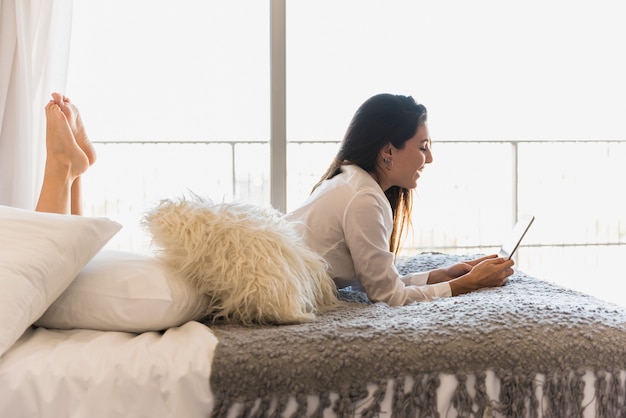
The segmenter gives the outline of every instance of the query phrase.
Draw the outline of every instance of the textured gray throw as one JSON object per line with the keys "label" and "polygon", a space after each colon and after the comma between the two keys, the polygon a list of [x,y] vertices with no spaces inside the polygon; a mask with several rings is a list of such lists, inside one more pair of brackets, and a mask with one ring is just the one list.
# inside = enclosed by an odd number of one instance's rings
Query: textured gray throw
{"label": "textured gray throw", "polygon": [[[536,416],[540,403],[546,417],[582,417],[583,375],[586,370],[596,373],[596,415],[608,417],[626,414],[624,386],[614,377],[619,370],[626,370],[626,310],[584,294],[563,288],[516,271],[504,287],[400,307],[368,303],[363,293],[341,291],[341,297],[350,302],[333,311],[319,315],[315,322],[297,325],[247,327],[207,322],[219,340],[213,364],[211,387],[217,401],[212,416],[225,416],[233,404],[243,404],[241,416],[279,416],[289,396],[295,396],[298,406],[293,416],[321,416],[322,408],[333,408],[338,416],[352,416],[359,399],[367,397],[367,383],[376,383],[380,389],[366,410],[358,409],[362,416],[376,416],[389,378],[401,383],[395,385],[392,404],[394,417],[417,416],[436,416],[436,392],[439,372],[453,373],[461,383],[465,383],[467,374],[477,375],[475,393],[471,397],[464,384],[458,385],[452,401],[460,416],[482,417],[485,411],[495,410],[506,416]],[[423,254],[402,261],[398,266],[402,272],[427,270],[470,258],[440,254]],[[500,398],[494,402],[486,397],[485,370],[493,370],[501,382]],[[536,373],[546,374],[542,400],[535,399]],[[320,401],[316,411],[307,410],[307,395],[319,396]],[[403,383],[408,375],[417,383],[407,389]],[[331,392],[340,395],[331,401]]]}

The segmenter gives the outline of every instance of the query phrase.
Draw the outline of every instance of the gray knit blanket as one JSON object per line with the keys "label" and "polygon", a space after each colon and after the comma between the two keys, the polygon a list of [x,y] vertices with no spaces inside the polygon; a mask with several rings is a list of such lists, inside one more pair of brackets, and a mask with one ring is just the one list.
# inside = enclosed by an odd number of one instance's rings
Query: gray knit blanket
{"label": "gray knit blanket", "polygon": [[[297,407],[291,416],[322,416],[323,408],[332,408],[337,416],[354,416],[357,403],[368,396],[367,383],[377,384],[379,389],[367,410],[359,409],[360,416],[377,416],[389,379],[396,381],[392,404],[394,417],[437,416],[436,393],[441,372],[453,374],[459,382],[452,402],[460,416],[481,417],[491,409],[505,416],[535,416],[540,405],[545,417],[574,417],[583,415],[583,375],[587,370],[595,373],[596,417],[626,416],[625,390],[618,373],[626,368],[626,310],[588,295],[561,287],[516,271],[505,286],[403,307],[390,307],[383,303],[371,304],[361,292],[342,291],[340,296],[347,302],[335,310],[319,315],[315,322],[295,325],[249,327],[207,322],[219,340],[214,359],[210,383],[216,403],[212,416],[226,416],[234,404],[243,405],[238,416],[281,416],[289,397],[297,399]],[[429,253],[402,260],[398,266],[401,272],[427,270],[471,258]],[[500,380],[500,399],[488,399],[485,389],[485,372],[492,370]],[[542,400],[534,398],[538,374],[545,375]],[[471,396],[465,384],[470,373],[476,376],[476,384]],[[307,395],[316,395],[320,400],[314,412],[307,405]],[[410,388],[404,385],[408,375],[415,382]]]}

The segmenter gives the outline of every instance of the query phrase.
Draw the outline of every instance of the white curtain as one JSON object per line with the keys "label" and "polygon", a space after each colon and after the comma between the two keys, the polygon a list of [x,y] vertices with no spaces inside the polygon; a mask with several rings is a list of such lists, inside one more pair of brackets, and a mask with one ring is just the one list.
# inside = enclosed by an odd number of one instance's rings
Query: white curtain
{"label": "white curtain", "polygon": [[0,0],[0,204],[28,209],[34,209],[41,184],[45,159],[45,126],[44,107],[53,91],[64,92],[69,58],[72,10],[72,0]]}

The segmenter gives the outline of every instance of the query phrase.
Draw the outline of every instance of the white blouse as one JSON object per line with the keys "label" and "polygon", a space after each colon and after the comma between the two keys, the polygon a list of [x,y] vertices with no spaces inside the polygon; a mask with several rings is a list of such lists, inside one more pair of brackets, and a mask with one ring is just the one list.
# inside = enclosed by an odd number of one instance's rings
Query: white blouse
{"label": "white blouse", "polygon": [[329,265],[329,273],[339,288],[351,286],[363,289],[372,302],[385,302],[390,305],[403,305],[417,301],[427,301],[439,297],[451,296],[450,283],[426,284],[429,272],[412,273],[401,277],[395,266],[394,254],[389,249],[393,223],[393,217],[391,207],[382,189],[369,173],[355,165],[342,166],[342,172],[331,179],[324,181],[304,203],[301,207],[287,215],[287,219],[297,222],[306,244],[313,250],[321,254]]}

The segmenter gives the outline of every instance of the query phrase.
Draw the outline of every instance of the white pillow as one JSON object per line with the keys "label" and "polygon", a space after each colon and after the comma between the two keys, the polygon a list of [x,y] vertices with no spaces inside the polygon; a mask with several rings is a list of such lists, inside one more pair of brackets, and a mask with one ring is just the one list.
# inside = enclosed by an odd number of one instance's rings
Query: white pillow
{"label": "white pillow", "polygon": [[195,290],[193,286],[171,270],[160,260],[148,255],[130,252],[110,250],[102,250],[83,269],[72,283],[35,324],[43,327],[65,329],[82,328],[99,330],[135,332],[158,331],[181,325],[190,320],[196,320],[202,317],[207,306],[207,297]]}
{"label": "white pillow", "polygon": [[148,212],[142,221],[152,235],[159,257],[210,299],[206,310],[213,318],[237,321],[245,324],[260,323],[295,323],[313,320],[317,312],[331,308],[337,304],[336,287],[327,272],[327,266],[323,258],[306,247],[292,222],[287,221],[283,214],[271,208],[266,208],[240,202],[215,203],[197,196],[187,200],[164,200],[156,207]]}
{"label": "white pillow", "polygon": [[2,326],[0,333],[0,356],[6,352],[28,327],[32,325],[67,287],[86,264],[121,228],[121,224],[105,218],[97,218],[36,212],[0,205],[0,322]]}

